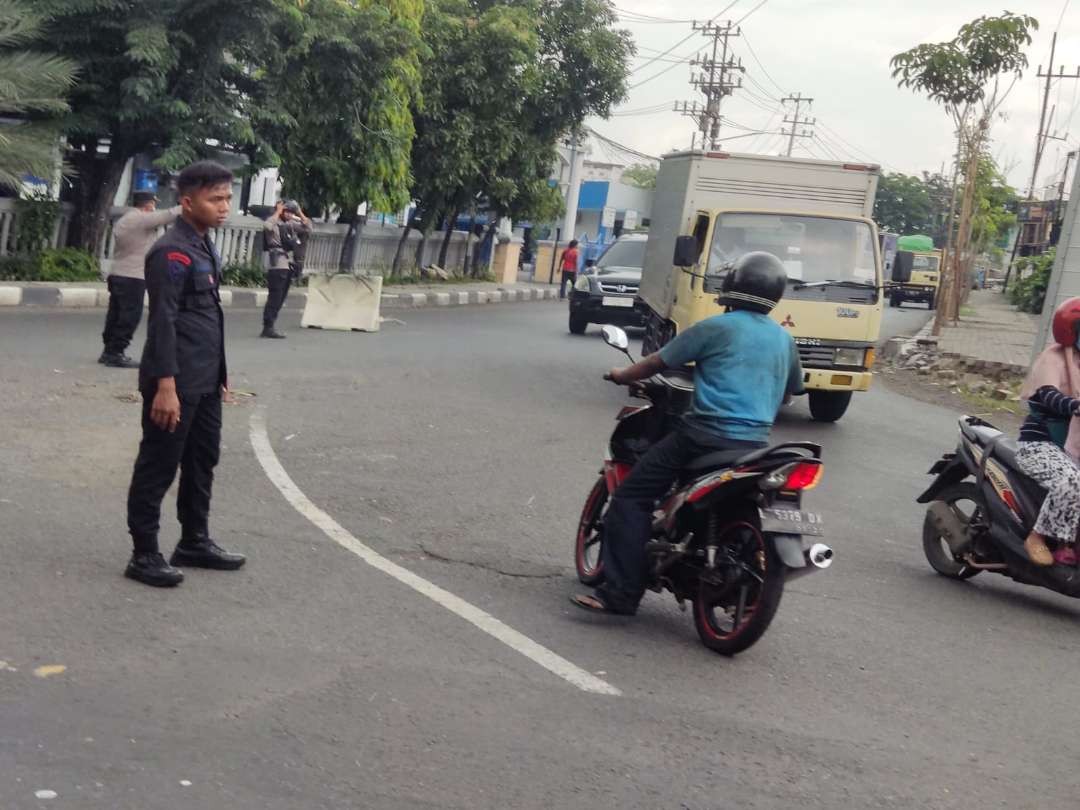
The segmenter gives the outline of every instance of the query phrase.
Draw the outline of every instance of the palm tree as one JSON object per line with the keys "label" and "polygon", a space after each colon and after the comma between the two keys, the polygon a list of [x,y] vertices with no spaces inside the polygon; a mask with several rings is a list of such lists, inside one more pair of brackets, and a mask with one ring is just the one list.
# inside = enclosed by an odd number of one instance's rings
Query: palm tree
{"label": "palm tree", "polygon": [[70,60],[26,48],[40,36],[44,19],[32,11],[30,5],[22,0],[0,0],[0,185],[15,190],[20,188],[26,174],[32,174],[48,177],[55,171],[58,157],[57,146],[58,131],[52,118],[69,110],[64,94],[74,84],[75,66]]}

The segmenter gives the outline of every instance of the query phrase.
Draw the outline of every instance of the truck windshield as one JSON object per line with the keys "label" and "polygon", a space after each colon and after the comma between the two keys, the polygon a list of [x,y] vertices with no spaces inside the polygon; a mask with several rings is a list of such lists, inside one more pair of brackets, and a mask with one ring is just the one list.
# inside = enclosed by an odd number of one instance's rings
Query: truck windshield
{"label": "truck windshield", "polygon": [[913,256],[912,270],[921,271],[933,272],[939,269],[940,258],[938,256],[922,255],[917,254]]}
{"label": "truck windshield", "polygon": [[869,225],[861,222],[810,216],[743,213],[724,213],[715,225],[707,273],[711,276],[722,276],[740,255],[753,251],[770,252],[782,261],[791,282],[850,282],[872,285],[877,283],[873,236]]}
{"label": "truck windshield", "polygon": [[616,241],[602,254],[597,263],[597,267],[601,270],[605,268],[642,268],[644,264],[644,255],[646,240],[642,239]]}

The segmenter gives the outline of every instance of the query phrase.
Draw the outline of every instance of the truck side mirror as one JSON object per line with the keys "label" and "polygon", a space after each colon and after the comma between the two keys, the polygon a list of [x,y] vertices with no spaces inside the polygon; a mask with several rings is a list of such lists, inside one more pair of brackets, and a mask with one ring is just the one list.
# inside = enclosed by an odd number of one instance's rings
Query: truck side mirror
{"label": "truck side mirror", "polygon": [[913,266],[914,254],[908,251],[898,251],[893,261],[891,279],[895,282],[905,283],[910,281]]}
{"label": "truck side mirror", "polygon": [[686,268],[695,266],[700,255],[700,251],[697,238],[690,235],[678,236],[675,246],[673,260],[673,265],[677,267]]}

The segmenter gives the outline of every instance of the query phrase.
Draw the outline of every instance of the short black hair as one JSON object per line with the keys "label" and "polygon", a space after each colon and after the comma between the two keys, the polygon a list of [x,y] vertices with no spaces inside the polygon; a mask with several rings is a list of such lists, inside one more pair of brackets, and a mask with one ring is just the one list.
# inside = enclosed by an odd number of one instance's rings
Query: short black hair
{"label": "short black hair", "polygon": [[188,166],[181,171],[178,177],[177,184],[178,194],[182,196],[197,190],[214,186],[224,183],[232,184],[234,177],[233,173],[222,165],[213,161],[199,161]]}
{"label": "short black hair", "polygon": [[569,242],[568,249],[577,247],[579,243],[578,240],[574,239]]}
{"label": "short black hair", "polygon": [[157,201],[156,195],[151,192],[135,192],[133,195],[133,205],[136,207],[141,207],[148,203]]}

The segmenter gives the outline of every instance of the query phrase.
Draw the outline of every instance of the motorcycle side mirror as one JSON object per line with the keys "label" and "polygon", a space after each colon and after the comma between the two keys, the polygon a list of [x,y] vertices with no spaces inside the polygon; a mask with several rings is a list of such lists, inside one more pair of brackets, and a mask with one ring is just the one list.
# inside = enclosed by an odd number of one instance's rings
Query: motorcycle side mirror
{"label": "motorcycle side mirror", "polygon": [[628,336],[624,330],[616,326],[610,325],[605,325],[602,329],[602,335],[605,342],[610,346],[623,352],[628,354],[629,342]]}

